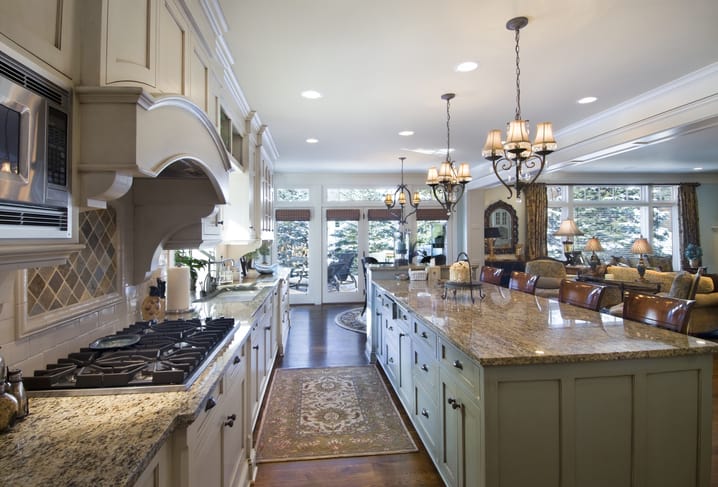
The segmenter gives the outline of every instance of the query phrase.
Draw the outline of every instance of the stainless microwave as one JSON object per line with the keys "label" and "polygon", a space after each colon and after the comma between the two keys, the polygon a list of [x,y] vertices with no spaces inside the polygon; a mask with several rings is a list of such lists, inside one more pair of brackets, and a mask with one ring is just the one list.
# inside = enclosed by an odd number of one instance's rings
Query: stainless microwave
{"label": "stainless microwave", "polygon": [[70,193],[69,152],[70,120],[70,94],[0,51],[0,239],[53,238],[71,238],[70,215],[71,202]]}

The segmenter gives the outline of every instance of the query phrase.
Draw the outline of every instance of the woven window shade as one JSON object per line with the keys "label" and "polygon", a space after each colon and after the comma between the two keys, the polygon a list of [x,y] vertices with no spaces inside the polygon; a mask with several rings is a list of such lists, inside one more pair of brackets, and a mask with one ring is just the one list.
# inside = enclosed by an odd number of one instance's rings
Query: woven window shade
{"label": "woven window shade", "polygon": [[448,220],[447,211],[441,208],[419,208],[416,213],[416,217],[417,221],[438,220]]}
{"label": "woven window shade", "polygon": [[356,221],[360,220],[360,210],[356,209],[326,209],[326,215],[327,221]]}
{"label": "woven window shade", "polygon": [[398,211],[393,212],[389,210],[385,209],[368,209],[368,220],[373,221],[399,221],[399,216]]}
{"label": "woven window shade", "polygon": [[275,212],[276,221],[310,221],[311,217],[311,211],[308,209],[277,209]]}

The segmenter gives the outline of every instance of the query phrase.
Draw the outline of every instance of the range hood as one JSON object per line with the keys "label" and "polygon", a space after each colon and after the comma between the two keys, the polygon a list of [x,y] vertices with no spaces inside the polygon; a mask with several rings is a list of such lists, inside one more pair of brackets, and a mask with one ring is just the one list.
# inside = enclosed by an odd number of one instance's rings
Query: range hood
{"label": "range hood", "polygon": [[123,197],[131,188],[134,207],[133,258],[134,262],[133,285],[144,281],[156,264],[160,248],[175,235],[185,234],[201,226],[201,219],[212,214],[218,205],[228,202],[229,172],[234,170],[231,160],[212,122],[202,110],[186,98],[175,96],[154,97],[138,87],[80,87],[75,90],[79,102],[80,138],[80,153],[78,169],[79,206],[105,209],[107,202]]}

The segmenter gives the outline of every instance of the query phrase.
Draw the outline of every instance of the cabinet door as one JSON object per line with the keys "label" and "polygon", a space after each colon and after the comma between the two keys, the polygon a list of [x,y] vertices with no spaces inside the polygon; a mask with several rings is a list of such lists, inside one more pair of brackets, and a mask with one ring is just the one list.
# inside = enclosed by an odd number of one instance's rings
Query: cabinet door
{"label": "cabinet door", "polygon": [[189,486],[216,487],[222,487],[222,422],[223,418],[220,403],[220,395],[213,392],[205,404],[205,411],[190,425],[188,433],[189,451]]}
{"label": "cabinet door", "polygon": [[225,382],[227,390],[224,400],[224,405],[222,427],[222,444],[223,482],[224,487],[244,485],[248,482],[248,470],[247,423],[245,403],[247,394],[246,379],[246,363],[243,357],[237,354],[225,375]]}
{"label": "cabinet door", "polygon": [[482,476],[483,468],[482,436],[480,414],[480,406],[472,400],[472,394],[454,381],[442,375],[441,384],[441,424],[442,432],[440,461],[439,465],[445,480],[451,487],[476,487],[485,484]]}
{"label": "cabinet door", "polygon": [[264,338],[264,331],[260,329],[259,322],[255,321],[250,335],[249,348],[249,378],[248,409],[250,421],[250,426],[253,430],[256,422],[259,409],[259,404],[264,376],[264,363],[265,365],[263,344]]}
{"label": "cabinet door", "polygon": [[412,375],[412,367],[413,363],[411,338],[407,330],[401,327],[398,334],[398,358],[399,362],[398,373],[398,390],[400,398],[404,404],[405,408],[409,411],[413,409],[413,399],[414,393]]}

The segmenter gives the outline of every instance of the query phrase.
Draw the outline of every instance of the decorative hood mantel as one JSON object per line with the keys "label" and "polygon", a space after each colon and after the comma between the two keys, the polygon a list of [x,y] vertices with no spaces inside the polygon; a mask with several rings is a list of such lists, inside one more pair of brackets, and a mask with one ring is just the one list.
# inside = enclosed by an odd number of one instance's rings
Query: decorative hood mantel
{"label": "decorative hood mantel", "polygon": [[157,249],[179,232],[186,232],[189,226],[201,226],[201,219],[213,214],[216,205],[228,203],[229,173],[234,167],[216,129],[204,111],[187,99],[179,96],[154,97],[139,87],[80,87],[75,90],[79,100],[80,153],[78,159],[78,180],[79,206],[91,208],[105,208],[108,201],[116,200],[133,190],[135,235],[134,246],[134,282],[141,282],[152,268],[157,256]]}

